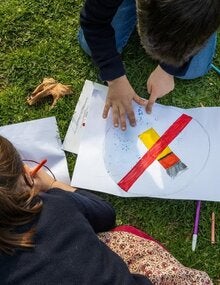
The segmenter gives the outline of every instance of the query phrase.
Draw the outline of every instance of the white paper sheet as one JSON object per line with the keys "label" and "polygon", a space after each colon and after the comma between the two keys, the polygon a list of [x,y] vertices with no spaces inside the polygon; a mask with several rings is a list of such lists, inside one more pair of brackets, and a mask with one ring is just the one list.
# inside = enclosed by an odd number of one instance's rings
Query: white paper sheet
{"label": "white paper sheet", "polygon": [[88,80],[86,80],[82,91],[77,104],[71,121],[64,139],[63,145],[63,149],[70,152],[77,154],[79,150],[80,143],[85,127],[87,120],[89,106],[92,95],[93,90],[103,90],[104,94],[108,87],[93,82]]}
{"label": "white paper sheet", "polygon": [[70,183],[67,163],[64,151],[62,150],[62,146],[57,125],[56,118],[54,117],[49,117],[47,118],[40,119],[0,127],[0,134],[10,140],[16,148],[20,154],[23,159],[29,159],[34,160],[39,162],[43,159],[47,159],[47,165],[53,173],[57,179],[66,183]]}
{"label": "white paper sheet", "polygon": [[[174,199],[186,199],[199,200],[220,201],[220,191],[218,190],[220,183],[219,167],[220,155],[219,147],[220,135],[220,108],[202,108],[184,109],[156,104],[154,106],[152,114],[148,115],[143,108],[135,104],[134,105],[137,121],[137,126],[133,128],[128,125],[128,129],[124,133],[119,129],[112,127],[111,116],[106,120],[102,119],[102,111],[104,106],[107,90],[105,86],[102,87],[89,84],[88,93],[90,97],[92,93],[86,126],[83,133],[72,179],[71,184],[75,186],[94,190],[124,197],[139,197],[143,196]],[[170,149],[176,154],[187,167],[186,169],[173,178],[168,175],[157,159],[146,169],[126,192],[119,187],[118,183],[148,150],[138,137],[138,135],[149,128],[153,128],[161,137],[173,122],[184,113],[192,117],[190,122],[176,137],[169,145]]]}

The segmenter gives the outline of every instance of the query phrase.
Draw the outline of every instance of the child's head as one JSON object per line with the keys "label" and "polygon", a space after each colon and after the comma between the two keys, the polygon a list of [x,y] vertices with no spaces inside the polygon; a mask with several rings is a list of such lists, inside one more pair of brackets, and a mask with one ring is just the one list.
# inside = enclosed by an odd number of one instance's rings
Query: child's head
{"label": "child's head", "polygon": [[153,58],[165,63],[176,66],[180,66],[185,62],[193,55],[198,52],[212,34],[217,30],[220,25],[220,0],[137,0],[138,30],[142,44],[148,54],[150,54]]}
{"label": "child's head", "polygon": [[10,252],[17,247],[32,247],[32,236],[33,232],[31,228],[27,232],[18,234],[17,227],[31,222],[35,215],[41,210],[42,204],[41,200],[37,197],[37,193],[34,189],[28,182],[25,176],[25,170],[20,155],[12,144],[5,137],[0,136],[0,252]]}
{"label": "child's head", "polygon": [[6,189],[10,189],[11,191],[16,189],[18,182],[19,179],[23,173],[23,164],[19,154],[12,144],[5,138],[1,136],[0,137],[0,187]]}

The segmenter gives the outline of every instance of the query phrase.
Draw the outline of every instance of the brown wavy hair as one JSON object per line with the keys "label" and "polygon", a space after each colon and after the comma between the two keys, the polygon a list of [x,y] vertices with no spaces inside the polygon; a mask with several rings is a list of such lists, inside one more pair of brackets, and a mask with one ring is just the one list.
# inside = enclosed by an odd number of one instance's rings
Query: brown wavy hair
{"label": "brown wavy hair", "polygon": [[147,53],[153,58],[160,61],[177,67],[183,65],[190,57],[198,52],[205,44],[208,39],[220,26],[220,0],[136,0],[137,6],[138,30],[142,44]]}
{"label": "brown wavy hair", "polygon": [[37,214],[41,211],[43,204],[38,195],[38,191],[29,185],[27,180],[25,177],[25,173],[23,163],[19,154],[11,142],[2,136],[0,136],[0,251],[8,254],[12,254],[16,248],[22,247],[23,248],[30,248],[34,247],[33,238],[35,231],[34,225],[24,232],[19,231],[20,226],[23,226],[32,223]]}

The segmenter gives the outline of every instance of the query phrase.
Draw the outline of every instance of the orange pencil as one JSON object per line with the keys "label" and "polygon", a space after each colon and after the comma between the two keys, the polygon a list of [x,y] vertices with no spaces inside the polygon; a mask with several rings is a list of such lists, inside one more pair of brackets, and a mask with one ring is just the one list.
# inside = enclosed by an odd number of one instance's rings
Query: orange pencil
{"label": "orange pencil", "polygon": [[212,212],[211,219],[211,244],[215,244],[215,214],[216,213]]}
{"label": "orange pencil", "polygon": [[47,159],[45,159],[41,161],[31,172],[31,176],[34,177],[36,174],[47,161]]}

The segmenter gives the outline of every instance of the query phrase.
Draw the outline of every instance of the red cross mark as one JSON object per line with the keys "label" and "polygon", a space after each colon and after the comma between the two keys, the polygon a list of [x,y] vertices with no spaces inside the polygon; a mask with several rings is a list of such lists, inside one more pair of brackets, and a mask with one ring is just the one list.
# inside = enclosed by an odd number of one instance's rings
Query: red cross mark
{"label": "red cross mark", "polygon": [[132,168],[118,183],[118,186],[123,190],[127,192],[130,188],[135,182],[142,174],[154,161],[158,156],[176,137],[188,124],[192,119],[192,117],[185,114],[182,114],[163,134],[157,141],[143,156]]}

